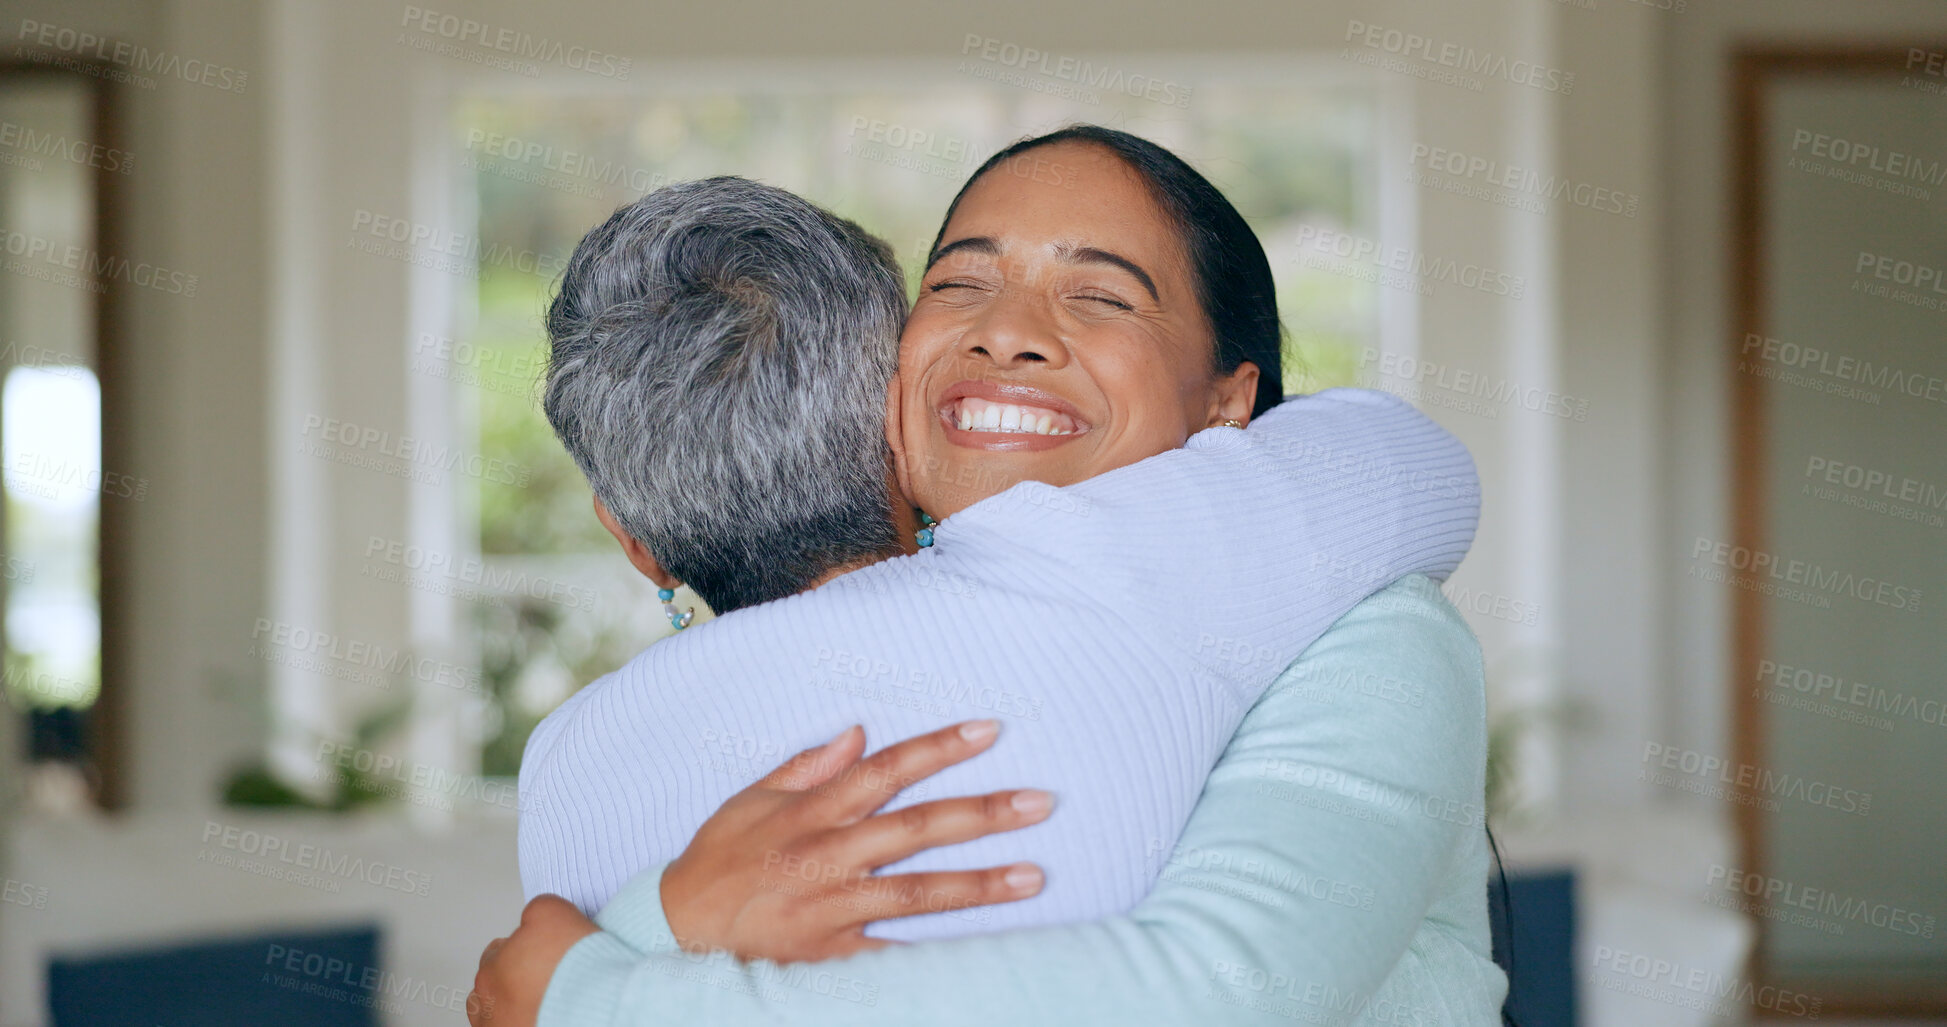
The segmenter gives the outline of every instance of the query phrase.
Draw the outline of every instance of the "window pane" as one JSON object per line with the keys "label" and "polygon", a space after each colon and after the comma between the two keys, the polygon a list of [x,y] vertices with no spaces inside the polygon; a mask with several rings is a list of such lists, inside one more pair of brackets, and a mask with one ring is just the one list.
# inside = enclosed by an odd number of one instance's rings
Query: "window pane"
{"label": "window pane", "polygon": [[0,397],[0,440],[4,440],[8,574],[6,617],[8,695],[17,706],[32,708],[89,707],[99,691],[99,629],[95,543],[99,511],[100,423],[99,390],[91,370],[71,367],[17,367],[8,373]]}

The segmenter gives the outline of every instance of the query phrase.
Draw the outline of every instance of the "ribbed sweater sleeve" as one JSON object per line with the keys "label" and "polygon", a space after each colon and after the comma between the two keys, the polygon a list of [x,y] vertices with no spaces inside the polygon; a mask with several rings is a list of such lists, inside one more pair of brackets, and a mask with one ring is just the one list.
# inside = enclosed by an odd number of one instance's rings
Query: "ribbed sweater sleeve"
{"label": "ribbed sweater sleeve", "polygon": [[1240,689],[1246,705],[1332,622],[1364,597],[1411,573],[1446,581],[1471,546],[1479,514],[1479,484],[1471,456],[1457,439],[1399,397],[1373,390],[1336,389],[1285,401],[1244,430],[1216,428],[1201,432],[1178,449],[1063,489],[1027,482],[993,500],[1008,530],[1024,531],[1024,544],[1104,591],[1115,591],[1171,631],[1170,646],[1191,653],[1202,667]]}

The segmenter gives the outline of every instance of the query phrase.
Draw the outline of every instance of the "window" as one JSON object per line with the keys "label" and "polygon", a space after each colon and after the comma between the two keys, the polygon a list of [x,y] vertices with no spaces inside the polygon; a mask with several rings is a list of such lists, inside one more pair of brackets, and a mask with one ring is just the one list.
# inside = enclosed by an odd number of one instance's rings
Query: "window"
{"label": "window", "polygon": [[1362,347],[1377,346],[1382,297],[1349,262],[1309,259],[1322,232],[1380,238],[1378,166],[1382,97],[1363,82],[1280,74],[1198,83],[1185,109],[1097,90],[1094,105],[967,76],[807,86],[670,87],[647,96],[475,93],[460,103],[452,130],[463,194],[475,197],[480,249],[478,285],[452,339],[422,340],[424,370],[452,380],[484,458],[502,461],[506,474],[480,476],[473,499],[481,559],[503,579],[525,585],[475,607],[478,652],[493,711],[481,729],[486,773],[512,773],[532,727],[566,696],[668,632],[651,585],[629,568],[591,514],[588,487],[553,437],[539,409],[537,381],[547,354],[540,317],[560,268],[582,234],[641,193],[671,182],[732,173],[792,189],[879,234],[895,247],[912,285],[950,198],[979,163],[1008,142],[1078,120],[1104,123],[1145,135],[1187,157],[1217,182],[1257,228],[1274,268],[1290,340],[1286,358],[1288,392],[1353,383]]}

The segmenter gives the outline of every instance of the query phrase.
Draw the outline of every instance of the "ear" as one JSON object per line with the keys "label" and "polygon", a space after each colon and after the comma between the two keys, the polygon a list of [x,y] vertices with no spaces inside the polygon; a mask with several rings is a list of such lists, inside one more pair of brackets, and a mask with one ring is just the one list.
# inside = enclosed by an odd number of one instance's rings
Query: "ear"
{"label": "ear", "polygon": [[682,583],[664,569],[645,545],[625,531],[598,497],[593,500],[595,514],[604,527],[618,542],[632,565],[661,588],[673,590]]}
{"label": "ear", "polygon": [[907,455],[903,434],[903,400],[900,376],[896,371],[889,382],[885,407],[885,430],[888,446],[891,454],[893,482],[898,491],[900,499],[910,506],[912,493]]}
{"label": "ear", "polygon": [[915,535],[918,525],[903,434],[903,406],[899,375],[895,374],[888,387],[885,428],[889,452],[888,480],[887,486],[894,529],[903,552],[910,554],[918,551]]}
{"label": "ear", "polygon": [[1221,425],[1228,420],[1235,420],[1242,424],[1248,424],[1255,404],[1260,372],[1256,363],[1244,361],[1231,373],[1217,378],[1212,387],[1210,410],[1206,427]]}

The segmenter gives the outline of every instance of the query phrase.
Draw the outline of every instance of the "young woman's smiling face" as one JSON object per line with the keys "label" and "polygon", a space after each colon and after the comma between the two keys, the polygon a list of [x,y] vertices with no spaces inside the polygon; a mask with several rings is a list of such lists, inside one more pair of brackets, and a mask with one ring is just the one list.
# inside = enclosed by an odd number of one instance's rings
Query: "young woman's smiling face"
{"label": "young woman's smiling face", "polygon": [[1213,334],[1179,233],[1141,178],[1108,149],[1090,143],[1067,141],[1033,149],[990,170],[966,190],[941,236],[902,334],[899,419],[911,497],[922,510],[942,518],[1025,479],[1064,486],[1181,446],[1191,434],[1231,418],[1248,420],[1256,387],[1257,369],[1247,362],[1230,375],[1216,375]]}

